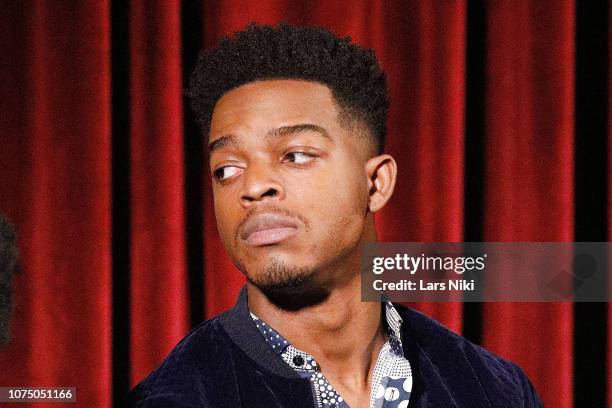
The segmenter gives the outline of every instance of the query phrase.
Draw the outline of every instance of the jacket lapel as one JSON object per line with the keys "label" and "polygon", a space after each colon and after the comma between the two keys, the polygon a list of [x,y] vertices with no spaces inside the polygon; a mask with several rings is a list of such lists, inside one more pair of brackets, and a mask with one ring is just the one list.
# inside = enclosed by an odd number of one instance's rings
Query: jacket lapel
{"label": "jacket lapel", "polygon": [[487,403],[488,398],[478,379],[470,362],[462,348],[457,345],[452,334],[440,332],[447,329],[438,326],[439,330],[432,330],[431,323],[423,324],[423,317],[412,310],[401,306],[398,309],[404,321],[402,325],[402,343],[404,350],[404,354],[411,364],[413,379],[413,389],[411,393],[409,406],[422,408],[447,407],[493,408],[491,404]]}

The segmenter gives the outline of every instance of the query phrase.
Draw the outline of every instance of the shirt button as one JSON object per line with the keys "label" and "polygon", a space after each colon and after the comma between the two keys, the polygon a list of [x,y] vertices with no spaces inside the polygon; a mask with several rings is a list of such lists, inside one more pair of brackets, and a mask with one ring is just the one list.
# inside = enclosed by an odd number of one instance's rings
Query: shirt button
{"label": "shirt button", "polygon": [[296,366],[301,367],[305,362],[302,356],[298,355],[297,355],[293,357],[293,362]]}

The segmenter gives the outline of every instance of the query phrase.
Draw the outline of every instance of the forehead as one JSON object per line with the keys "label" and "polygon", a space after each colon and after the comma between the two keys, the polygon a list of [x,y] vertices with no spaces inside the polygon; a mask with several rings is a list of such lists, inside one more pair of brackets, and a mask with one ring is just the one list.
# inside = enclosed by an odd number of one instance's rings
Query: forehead
{"label": "forehead", "polygon": [[330,89],[326,86],[317,82],[289,79],[278,79],[252,82],[241,86],[228,92],[221,97],[215,106],[211,120],[210,133],[211,141],[225,133],[230,133],[238,129],[252,130],[265,129],[297,123],[314,123],[324,127],[334,126],[337,122],[338,110]]}

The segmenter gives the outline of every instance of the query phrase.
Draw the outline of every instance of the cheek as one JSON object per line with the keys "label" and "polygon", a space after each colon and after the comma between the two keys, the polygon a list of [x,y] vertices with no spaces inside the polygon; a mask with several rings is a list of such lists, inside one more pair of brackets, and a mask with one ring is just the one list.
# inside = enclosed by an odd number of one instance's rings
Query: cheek
{"label": "cheek", "polygon": [[303,186],[311,192],[307,195],[311,213],[310,217],[320,233],[328,235],[332,234],[338,237],[345,234],[352,235],[359,233],[363,227],[364,217],[367,204],[367,184],[359,169],[343,167],[339,169],[337,168],[326,175],[317,178],[308,186]]}
{"label": "cheek", "polygon": [[233,240],[235,217],[235,211],[233,211],[228,199],[221,194],[214,192],[214,208],[217,227],[220,237],[227,249],[232,245]]}

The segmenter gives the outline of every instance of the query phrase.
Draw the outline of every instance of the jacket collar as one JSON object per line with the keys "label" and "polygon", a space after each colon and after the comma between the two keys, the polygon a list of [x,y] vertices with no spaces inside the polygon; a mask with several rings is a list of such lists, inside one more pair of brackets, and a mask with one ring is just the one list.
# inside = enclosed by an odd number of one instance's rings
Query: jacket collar
{"label": "jacket collar", "polygon": [[241,289],[236,303],[233,308],[220,316],[220,323],[235,344],[248,356],[260,365],[271,371],[275,374],[286,378],[301,379],[297,373],[290,367],[285,362],[281,357],[272,351],[269,345],[259,331],[253,321],[249,313],[248,307],[246,286]]}

